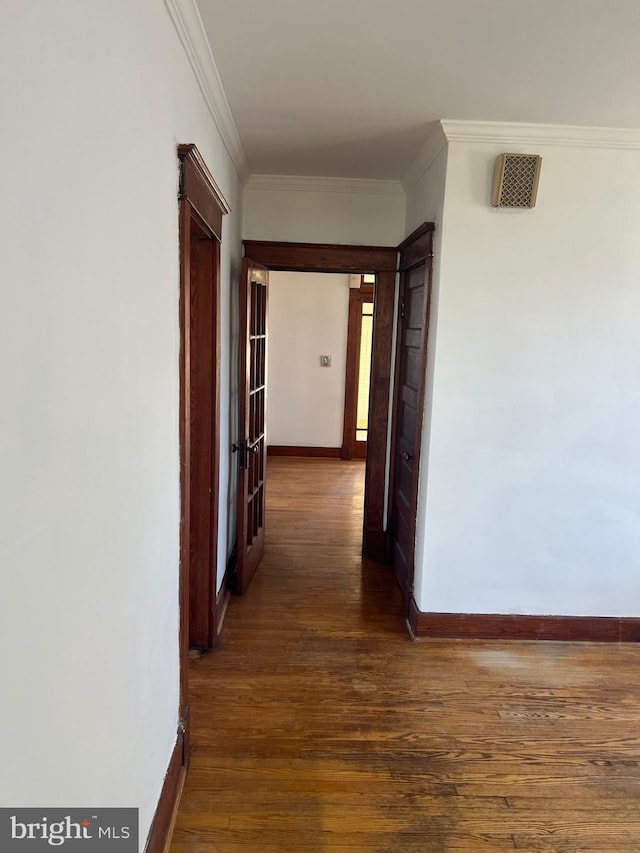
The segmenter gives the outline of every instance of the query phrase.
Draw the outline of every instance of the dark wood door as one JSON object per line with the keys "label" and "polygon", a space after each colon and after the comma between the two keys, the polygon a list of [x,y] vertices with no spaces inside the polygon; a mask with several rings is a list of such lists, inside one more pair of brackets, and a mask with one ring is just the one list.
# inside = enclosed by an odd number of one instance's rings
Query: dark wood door
{"label": "dark wood door", "polygon": [[265,531],[265,500],[267,451],[266,442],[267,317],[268,307],[268,269],[244,257],[242,269],[240,316],[239,415],[239,443],[237,447],[239,458],[238,503],[238,564],[235,591],[242,595],[246,590],[264,553]]}
{"label": "dark wood door", "polygon": [[190,647],[210,649],[215,639],[215,605],[216,599],[219,465],[219,399],[217,392],[219,386],[217,270],[219,266],[220,243],[202,232],[201,228],[192,217],[190,237],[190,409],[190,579]]}
{"label": "dark wood door", "polygon": [[391,523],[392,557],[395,575],[407,602],[413,591],[414,558],[420,446],[423,416],[431,272],[431,229],[417,233],[402,244],[400,258],[401,274],[398,325],[393,442],[393,471],[391,497]]}

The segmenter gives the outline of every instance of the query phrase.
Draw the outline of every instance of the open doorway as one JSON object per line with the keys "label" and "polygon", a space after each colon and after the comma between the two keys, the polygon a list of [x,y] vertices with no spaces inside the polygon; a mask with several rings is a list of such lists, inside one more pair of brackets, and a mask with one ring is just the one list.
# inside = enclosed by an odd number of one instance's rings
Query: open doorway
{"label": "open doorway", "polygon": [[349,366],[348,329],[351,278],[348,274],[271,271],[269,281],[269,339],[267,435],[270,456],[287,456],[341,458],[345,405],[345,382]]}
{"label": "open doorway", "polygon": [[367,451],[365,477],[362,549],[364,554],[379,560],[386,560],[388,556],[387,528],[387,510],[389,417],[396,280],[397,251],[396,247],[367,247],[324,244],[275,243],[259,241],[244,241],[245,257],[261,265],[271,273],[275,271],[362,274],[374,274],[376,283],[374,301],[375,318],[372,343],[370,392],[367,432]]}

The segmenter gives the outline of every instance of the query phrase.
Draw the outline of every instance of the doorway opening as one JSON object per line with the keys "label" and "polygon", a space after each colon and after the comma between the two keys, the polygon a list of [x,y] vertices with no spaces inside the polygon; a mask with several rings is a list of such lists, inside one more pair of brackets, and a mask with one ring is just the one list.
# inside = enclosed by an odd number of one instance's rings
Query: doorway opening
{"label": "doorway opening", "polygon": [[388,561],[386,488],[388,484],[388,468],[389,416],[396,277],[397,247],[367,247],[326,244],[279,243],[244,240],[245,257],[263,266],[270,271],[284,271],[361,274],[375,275],[374,316],[371,359],[370,390],[367,425],[367,447],[365,477],[362,550],[363,554],[384,562]]}
{"label": "doorway opening", "polygon": [[284,456],[341,458],[345,405],[345,383],[349,368],[348,325],[352,277],[347,274],[269,271],[269,340],[267,433],[270,456]]}

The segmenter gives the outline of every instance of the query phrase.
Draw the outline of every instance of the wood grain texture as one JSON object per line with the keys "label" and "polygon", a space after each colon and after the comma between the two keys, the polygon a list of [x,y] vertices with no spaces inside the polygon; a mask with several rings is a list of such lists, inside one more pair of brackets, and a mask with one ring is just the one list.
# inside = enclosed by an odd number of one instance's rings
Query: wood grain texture
{"label": "wood grain texture", "polygon": [[627,617],[563,616],[542,615],[476,614],[421,612],[412,599],[409,615],[409,628],[414,637],[436,637],[478,639],[502,639],[615,642],[638,642],[640,638],[640,619]]}
{"label": "wood grain texture", "polygon": [[435,229],[435,223],[431,222],[425,222],[413,232],[397,247],[400,254],[399,266],[401,270],[406,270],[432,256],[433,252],[433,233]]}
{"label": "wood grain texture", "polygon": [[393,412],[391,436],[391,463],[389,483],[390,513],[388,540],[391,548],[394,570],[408,607],[413,593],[416,526],[422,431],[425,398],[432,281],[432,253],[434,222],[425,222],[399,245],[400,286],[397,328]]}
{"label": "wood grain texture", "polygon": [[202,221],[220,242],[222,238],[222,217],[231,211],[221,191],[210,172],[195,144],[179,144],[178,149],[178,156],[180,163],[179,198],[183,200],[188,199]]}
{"label": "wood grain texture", "polygon": [[362,319],[362,298],[359,288],[349,288],[349,295],[347,343],[345,377],[345,389],[343,427],[343,441],[341,451],[341,458],[345,460],[353,459],[356,440],[358,376],[360,354]]}
{"label": "wood grain texture", "polygon": [[173,840],[172,853],[383,853],[498,853],[523,850],[556,853],[637,853],[640,834],[640,732],[640,691],[635,674],[640,663],[640,646],[592,644],[441,640],[409,641],[404,628],[403,601],[390,570],[360,557],[363,463],[275,458],[269,461],[268,532],[263,564],[245,598],[231,600],[219,648],[191,663],[194,752]]}
{"label": "wood grain texture", "polygon": [[345,273],[395,271],[396,267],[397,251],[396,247],[378,247],[312,243],[294,243],[244,240],[245,255],[273,270],[284,270],[308,272]]}
{"label": "wood grain texture", "polygon": [[214,419],[215,404],[214,359],[214,318],[215,314],[214,247],[218,241],[194,236],[192,232],[190,250],[191,342],[190,425],[191,430],[190,477],[191,486],[190,505],[189,604],[190,622],[189,639],[191,647],[208,648],[211,644],[211,602],[215,595],[216,560],[217,554],[217,515],[213,505],[217,492],[212,481],[217,475],[217,456],[213,455],[212,438],[219,434],[218,421]]}
{"label": "wood grain texture", "polygon": [[337,447],[318,447],[278,445],[269,445],[267,449],[268,456],[282,456],[295,457],[318,458],[331,458],[335,459],[341,457],[341,448]]}
{"label": "wood grain texture", "polygon": [[379,539],[379,535],[386,527],[385,503],[387,440],[390,400],[390,387],[393,345],[393,325],[396,276],[395,272],[379,272],[376,278],[373,337],[368,421],[363,544],[363,554],[376,559],[384,559],[385,555],[375,550],[375,544]]}
{"label": "wood grain texture", "polygon": [[184,718],[188,708],[189,605],[190,551],[191,509],[190,505],[191,485],[191,300],[190,273],[191,266],[190,247],[191,212],[188,201],[182,199],[179,204],[180,295],[179,300],[180,345],[179,354],[180,389],[179,400],[180,511],[179,624],[180,689],[179,698],[179,717]]}

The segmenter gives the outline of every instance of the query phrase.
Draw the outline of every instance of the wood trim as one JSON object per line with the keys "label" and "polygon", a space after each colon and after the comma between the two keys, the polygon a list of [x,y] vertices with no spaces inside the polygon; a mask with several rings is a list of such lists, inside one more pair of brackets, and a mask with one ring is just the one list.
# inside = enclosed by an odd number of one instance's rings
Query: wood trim
{"label": "wood trim", "polygon": [[343,423],[343,440],[341,454],[341,459],[348,460],[353,458],[354,454],[355,436],[357,420],[357,381],[360,356],[360,351],[362,320],[362,296],[359,288],[350,288],[349,295],[346,365],[344,410]]}
{"label": "wood trim", "polygon": [[479,614],[422,612],[418,608],[415,600],[411,598],[409,607],[408,628],[414,638],[491,639],[620,642],[640,642],[640,618],[628,617],[565,616],[537,615]]}
{"label": "wood trim", "polygon": [[369,529],[366,534],[367,540],[367,547],[366,556],[382,563],[386,563],[390,562],[391,553],[389,539],[387,532],[375,529]]}
{"label": "wood trim", "polygon": [[397,249],[393,247],[354,246],[334,244],[296,243],[244,240],[245,256],[273,270],[337,273],[349,273],[391,271],[395,272],[397,259]]}
{"label": "wood trim", "polygon": [[145,845],[145,853],[163,853],[169,846],[180,802],[181,795],[188,766],[190,736],[189,727],[189,717],[187,716],[184,729],[179,730],[170,759],[158,803]]}
{"label": "wood trim", "polygon": [[212,305],[213,319],[213,358],[212,373],[213,383],[212,418],[213,428],[211,442],[211,480],[210,533],[210,583],[209,600],[213,605],[211,618],[209,622],[208,647],[212,648],[216,643],[218,638],[216,585],[217,581],[220,489],[220,435],[221,413],[221,247],[220,240],[213,240],[213,279],[211,283],[213,291]]}
{"label": "wood trim", "polygon": [[366,460],[367,456],[367,441],[356,440],[353,444],[352,457],[353,459],[362,460]]}
{"label": "wood trim", "polygon": [[[181,511],[180,515],[179,626],[180,686],[179,713],[182,720],[188,712],[188,667],[191,626],[190,613],[191,554],[193,543],[191,539],[192,516],[191,495],[194,458],[193,431],[196,427],[193,409],[192,364],[192,301],[198,285],[211,288],[211,361],[212,383],[211,416],[212,432],[210,482],[211,496],[209,537],[210,576],[207,580],[205,605],[210,615],[201,638],[208,647],[213,644],[216,634],[214,613],[216,608],[215,580],[218,531],[220,433],[220,357],[221,335],[220,298],[220,241],[222,216],[230,211],[228,206],[195,145],[178,145],[177,151],[180,171],[179,198],[179,232],[180,288],[179,306],[180,346],[179,436]],[[196,282],[192,281],[195,240],[206,241],[210,249],[204,253],[206,269],[201,270]]]}
{"label": "wood trim", "polygon": [[188,199],[193,207],[218,240],[222,240],[222,217],[231,211],[220,189],[211,174],[197,148],[194,144],[180,144],[178,148],[178,155],[180,162],[179,195],[180,200]]}
{"label": "wood trim", "polygon": [[375,293],[373,339],[367,441],[367,464],[365,478],[364,524],[363,551],[365,555],[381,559],[378,547],[373,545],[376,533],[385,531],[388,522],[385,513],[386,468],[390,397],[390,384],[393,359],[393,324],[396,282],[396,271],[381,271],[377,273]]}
{"label": "wood trim", "polygon": [[[379,541],[385,541],[386,516],[384,510],[386,478],[387,432],[390,400],[389,387],[391,364],[397,257],[397,248],[350,246],[331,244],[285,243],[244,240],[245,255],[271,269],[299,271],[349,273],[354,274],[367,272],[376,274],[374,331],[369,418],[369,431],[367,447],[365,485],[365,503],[363,529],[363,554],[377,559],[382,559]],[[372,441],[372,426],[375,434]]]}
{"label": "wood trim", "polygon": [[[406,269],[431,255],[431,251],[432,235],[435,229],[435,223],[431,222],[424,222],[403,240],[397,248],[400,255],[400,270]],[[415,258],[418,260],[411,260]]]}
{"label": "wood trim", "polygon": [[182,199],[179,203],[180,287],[179,308],[180,338],[179,370],[180,374],[179,409],[179,441],[181,510],[180,519],[179,612],[179,648],[180,670],[179,710],[180,719],[184,717],[188,704],[189,615],[190,541],[191,516],[190,511],[191,479],[191,368],[190,364],[191,338],[190,240],[191,214],[188,202]]}
{"label": "wood trim", "polygon": [[315,447],[291,446],[269,445],[267,451],[267,456],[290,457],[327,458],[341,458],[341,447]]}

